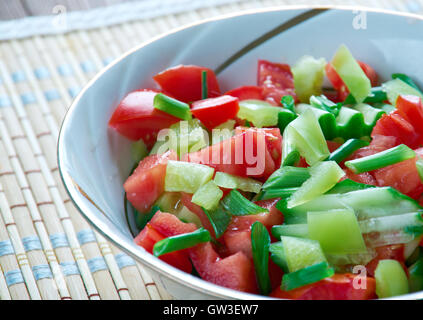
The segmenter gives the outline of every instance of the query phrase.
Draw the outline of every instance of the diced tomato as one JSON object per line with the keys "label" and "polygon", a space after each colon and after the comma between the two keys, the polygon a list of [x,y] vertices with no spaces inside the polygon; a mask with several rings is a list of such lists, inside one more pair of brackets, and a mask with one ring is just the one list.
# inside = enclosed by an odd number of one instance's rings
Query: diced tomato
{"label": "diced tomato", "polygon": [[384,114],[377,122],[371,134],[372,138],[376,135],[390,136],[394,136],[397,140],[397,144],[405,144],[411,148],[416,148],[421,142],[421,136],[410,123],[399,114],[398,109],[388,114]]}
{"label": "diced tomato", "polygon": [[[335,274],[334,276],[327,278],[315,283],[289,291],[283,291],[279,288],[277,288],[269,295],[272,297],[285,299],[308,300],[367,300],[376,298],[375,290],[376,284],[374,278],[368,277],[357,280],[357,282],[360,287],[356,289],[354,287],[354,279],[359,275],[351,274]],[[361,287],[365,283],[365,289]]]}
{"label": "diced tomato", "polygon": [[[331,62],[326,64],[325,69],[326,74],[333,86],[338,92],[338,96],[334,99],[338,102],[339,101],[344,101],[349,94],[349,91],[345,84],[334,68]],[[370,81],[372,86],[377,86],[378,82],[378,78],[377,74],[374,69],[367,64],[361,61],[357,61],[364,72]]]}
{"label": "diced tomato", "polygon": [[374,276],[374,272],[380,260],[390,259],[397,260],[403,267],[408,274],[408,270],[405,264],[404,248],[404,244],[397,244],[391,245],[383,246],[376,248],[376,252],[377,256],[371,261],[366,265],[367,273],[372,277]]}
{"label": "diced tomato", "polygon": [[344,169],[344,171],[346,174],[341,180],[349,179],[354,181],[360,183],[371,185],[377,185],[377,181],[375,179],[369,172],[365,172],[360,174],[356,174],[354,173],[349,169]]}
{"label": "diced tomato", "polygon": [[423,106],[421,98],[416,96],[408,95],[399,95],[396,102],[396,107],[400,115],[404,117],[420,134],[423,134]]}
{"label": "diced tomato", "polygon": [[142,213],[147,212],[160,195],[163,193],[167,162],[169,160],[177,160],[177,155],[175,151],[169,151],[161,155],[152,155],[145,158],[140,162],[138,166],[132,174],[126,181],[123,186],[127,194],[127,198],[136,209]]}
{"label": "diced tomato", "polygon": [[155,75],[153,78],[160,86],[164,92],[169,93],[176,99],[189,103],[202,99],[202,72],[207,70],[207,81],[208,97],[210,98],[219,96],[221,94],[215,73],[211,69],[204,67],[192,65],[179,65],[165,70]]}
{"label": "diced tomato", "polygon": [[174,236],[195,231],[197,228],[195,224],[191,223],[184,223],[178,218],[174,215],[165,212],[157,211],[149,223],[156,230],[166,237]]}
{"label": "diced tomato", "polygon": [[[150,223],[147,223],[146,227],[140,232],[134,240],[136,244],[142,247],[148,252],[152,254],[153,252],[153,248],[155,243],[165,238],[166,237],[153,228]],[[165,262],[179,269],[188,273],[191,273],[192,269],[192,265],[186,252],[175,251],[175,252],[168,253],[158,257]]]}
{"label": "diced tomato", "polygon": [[[416,167],[416,163],[417,157],[412,159],[406,160],[393,165],[388,166],[374,171],[373,174],[379,186],[390,186],[411,197],[417,199],[422,195],[423,191],[423,185]],[[417,156],[423,156],[423,147],[415,150]]]}
{"label": "diced tomato", "polygon": [[258,81],[257,79],[258,86],[262,87],[263,89],[262,93],[266,101],[267,101],[275,105],[280,105],[281,98],[286,95],[291,95],[296,99],[295,89],[294,85],[293,76],[290,66],[287,64],[283,64],[275,63],[264,60],[259,60],[258,63]]}
{"label": "diced tomato", "polygon": [[257,86],[243,86],[229,91],[225,93],[225,95],[229,95],[234,97],[238,97],[239,101],[254,99],[252,100],[264,100],[264,97],[262,92],[263,90],[261,87]]}
{"label": "diced tomato", "polygon": [[192,105],[191,110],[192,114],[198,119],[210,130],[223,123],[231,119],[235,118],[237,114],[239,109],[238,98],[227,95],[224,95],[219,97],[206,99],[194,102]]}
{"label": "diced tomato", "polygon": [[213,167],[216,171],[220,171],[234,175],[245,177],[254,177],[262,180],[266,179],[275,171],[276,167],[275,163],[267,146],[266,139],[266,134],[261,130],[256,130],[252,129],[236,135],[228,139],[201,150],[197,152],[186,154],[184,160],[191,162],[204,164]]}
{"label": "diced tomato", "polygon": [[202,279],[221,286],[245,292],[253,293],[257,293],[257,287],[253,262],[245,254],[241,252],[231,255],[222,259],[213,248],[210,242],[206,243],[200,244],[193,248],[189,249],[192,263]]}
{"label": "diced tomato", "polygon": [[156,91],[146,89],[132,92],[125,97],[114,112],[109,122],[109,126],[113,128],[126,137],[132,140],[138,140],[142,138],[149,148],[156,141],[157,133],[162,130],[181,120],[167,113],[156,109],[153,104],[154,98],[157,93]]}

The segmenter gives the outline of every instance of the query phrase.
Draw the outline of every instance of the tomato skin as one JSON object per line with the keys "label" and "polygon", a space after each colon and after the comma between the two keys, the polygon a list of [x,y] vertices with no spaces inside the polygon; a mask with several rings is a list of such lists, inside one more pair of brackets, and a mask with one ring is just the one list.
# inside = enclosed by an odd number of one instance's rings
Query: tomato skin
{"label": "tomato skin", "polygon": [[198,119],[210,130],[223,123],[231,119],[235,118],[239,110],[238,98],[227,95],[224,95],[219,97],[206,99],[194,102],[192,105],[191,110],[192,114]]}
{"label": "tomato skin", "polygon": [[143,213],[148,212],[151,207],[164,190],[164,184],[166,172],[167,160],[177,160],[177,156],[176,152],[172,150],[160,155],[152,155],[143,159],[133,173],[127,179],[123,186],[126,192],[128,201],[139,211]]}
{"label": "tomato skin", "polygon": [[[147,223],[146,227],[140,232],[134,240],[136,244],[142,247],[151,254],[153,253],[153,248],[155,243],[165,238],[166,237],[156,230],[154,228],[150,223]],[[169,253],[165,254],[159,257],[159,259],[187,273],[191,273],[192,269],[191,261],[190,263],[187,253],[183,252],[176,251]]]}
{"label": "tomato skin", "polygon": [[131,92],[122,100],[109,121],[109,126],[113,128],[126,137],[131,140],[138,140],[142,138],[147,145],[150,146],[155,143],[155,138],[160,130],[167,128],[171,125],[179,121],[179,119],[159,110],[155,109],[153,103],[157,91],[145,89]]}
{"label": "tomato skin", "polygon": [[280,105],[281,98],[286,95],[292,95],[296,100],[296,96],[293,77],[290,66],[287,64],[283,64],[275,63],[265,60],[258,60],[258,73],[257,80],[258,86],[262,87],[263,90],[262,93],[266,101],[267,101],[275,105]]}
{"label": "tomato skin", "polygon": [[252,293],[258,293],[253,262],[241,252],[229,256],[222,259],[213,248],[210,242],[200,244],[189,250],[192,263],[199,274],[201,278],[212,283],[236,290]]}
{"label": "tomato skin", "polygon": [[405,118],[420,134],[423,134],[423,105],[420,97],[409,95],[401,95],[397,97],[396,106],[399,114]]}
{"label": "tomato skin", "polygon": [[365,172],[360,174],[356,174],[354,173],[349,169],[344,169],[344,171],[346,174],[340,181],[347,179],[348,179],[352,180],[356,182],[365,184],[377,186],[377,182],[375,179],[369,172]]}
{"label": "tomato skin", "polygon": [[404,249],[404,244],[396,244],[394,245],[388,245],[375,248],[377,256],[366,265],[367,272],[369,276],[373,277],[378,264],[380,260],[390,259],[398,261],[402,266],[408,275],[408,269],[405,264]]}
{"label": "tomato skin", "polygon": [[165,212],[157,211],[149,223],[153,228],[166,237],[174,236],[195,231],[197,228],[195,224],[191,223],[184,223],[178,218],[174,215]]}
{"label": "tomato skin", "polygon": [[189,103],[202,99],[202,72],[207,70],[207,77],[208,97],[210,98],[220,96],[220,90],[215,73],[211,69],[204,67],[192,65],[179,65],[168,69],[167,69],[155,75],[153,78],[160,86],[164,92],[169,93],[176,99]]}
{"label": "tomato skin", "polygon": [[283,291],[279,288],[276,288],[270,295],[271,297],[285,299],[308,300],[367,300],[376,298],[375,290],[376,284],[374,278],[366,277],[366,289],[354,289],[353,284],[354,278],[358,275],[352,274],[335,274],[334,276],[327,278],[315,283],[289,291]]}
{"label": "tomato skin", "polygon": [[225,93],[225,95],[229,95],[234,97],[238,97],[239,101],[254,99],[252,100],[264,100],[263,91],[262,87],[256,86],[243,86],[236,88]]}

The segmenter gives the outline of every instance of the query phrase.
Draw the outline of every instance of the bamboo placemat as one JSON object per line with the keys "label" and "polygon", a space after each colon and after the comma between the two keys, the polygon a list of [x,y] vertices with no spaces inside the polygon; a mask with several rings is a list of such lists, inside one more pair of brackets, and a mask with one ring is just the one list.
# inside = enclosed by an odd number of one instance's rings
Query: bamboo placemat
{"label": "bamboo placemat", "polygon": [[[316,1],[298,1],[259,0],[255,1],[241,1],[209,8],[199,9],[95,29],[74,31],[66,34],[39,36],[0,42],[0,270],[0,299],[171,299],[170,295],[161,287],[155,283],[142,266],[108,242],[87,223],[73,205],[64,189],[59,174],[56,159],[56,143],[61,122],[70,103],[88,80],[120,54],[143,41],[174,28],[198,20],[241,10],[279,5],[316,4]],[[320,1],[320,3],[359,5],[418,12],[423,12],[423,1],[376,0],[372,1]]]}

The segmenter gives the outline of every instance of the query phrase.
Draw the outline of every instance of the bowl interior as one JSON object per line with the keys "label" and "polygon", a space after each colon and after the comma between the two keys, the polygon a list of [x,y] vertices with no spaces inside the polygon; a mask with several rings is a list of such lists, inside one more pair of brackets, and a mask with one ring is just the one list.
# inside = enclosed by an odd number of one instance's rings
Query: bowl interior
{"label": "bowl interior", "polygon": [[[133,244],[131,231],[126,220],[123,205],[124,192],[122,186],[133,165],[130,154],[130,142],[107,127],[108,120],[119,102],[128,92],[141,88],[155,88],[152,76],[165,68],[179,64],[196,64],[216,69],[236,53],[243,53],[219,74],[219,81],[223,92],[241,85],[254,85],[256,81],[256,68],[258,58],[292,64],[303,55],[325,57],[328,61],[341,43],[345,43],[357,58],[368,63],[376,69],[382,79],[388,79],[393,72],[406,73],[423,85],[423,63],[419,63],[423,49],[423,21],[414,17],[381,13],[334,9],[313,11],[318,9],[301,8],[288,10],[271,10],[234,16],[224,19],[214,20],[175,32],[134,50],[118,60],[95,78],[82,92],[73,103],[65,119],[60,136],[58,152],[60,171],[69,194],[79,209],[98,230],[133,256],[177,281],[181,281],[197,290],[205,290],[216,296],[244,298],[249,296],[234,291],[211,285],[168,266]],[[264,35],[269,39],[257,41]]]}

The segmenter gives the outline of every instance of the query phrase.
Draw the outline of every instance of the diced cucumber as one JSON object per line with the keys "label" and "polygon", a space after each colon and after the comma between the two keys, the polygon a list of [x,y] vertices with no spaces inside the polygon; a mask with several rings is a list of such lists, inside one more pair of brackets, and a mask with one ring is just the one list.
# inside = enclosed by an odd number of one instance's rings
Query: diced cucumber
{"label": "diced cucumber", "polygon": [[285,256],[284,249],[281,241],[277,242],[275,242],[270,245],[269,249],[270,253],[270,257],[276,265],[278,265],[285,273],[289,272]]}
{"label": "diced cucumber", "polygon": [[379,232],[383,232],[396,230],[400,230],[410,226],[423,226],[423,222],[421,218],[421,213],[413,212],[410,213],[381,217],[363,220],[358,222],[362,233]]}
{"label": "diced cucumber", "polygon": [[286,236],[282,236],[281,239],[282,245],[284,249],[284,257],[285,257],[289,272],[294,272],[300,269],[322,262],[326,261],[325,255],[324,255],[321,247],[318,241],[307,239]]}
{"label": "diced cucumber", "polygon": [[386,92],[390,103],[395,106],[396,105],[396,101],[399,95],[412,95],[417,96],[423,99],[423,96],[420,91],[417,90],[405,82],[399,79],[394,79],[382,84],[382,87]]}
{"label": "diced cucumber", "polygon": [[410,292],[415,292],[423,290],[423,257],[420,257],[414,264],[409,267],[409,286]]}
{"label": "diced cucumber", "polygon": [[199,150],[205,147],[209,144],[207,132],[203,128],[200,123],[197,119],[193,119],[189,121],[181,121],[177,123],[170,126],[169,131],[169,148],[176,151],[180,157],[189,152],[194,152]]}
{"label": "diced cucumber", "polygon": [[292,71],[294,78],[295,91],[301,102],[308,102],[310,96],[315,95],[320,95],[322,90],[322,86],[324,78],[324,70],[326,63],[325,58],[316,59],[311,56],[304,56],[298,60],[296,64],[292,67]]}
{"label": "diced cucumber", "polygon": [[341,45],[338,49],[332,61],[332,65],[349,90],[352,95],[358,103],[362,102],[371,92],[371,85],[370,81],[356,60],[348,49],[345,45]]}
{"label": "diced cucumber", "polygon": [[254,179],[250,178],[239,177],[222,172],[216,172],[215,176],[214,181],[219,187],[230,189],[238,189],[246,192],[250,192],[259,193],[262,187],[262,183]]}
{"label": "diced cucumber", "polygon": [[296,136],[295,135],[294,130],[289,124],[285,129],[283,133],[282,154],[281,166],[292,166],[298,163],[300,159],[300,153],[295,143]]}
{"label": "diced cucumber", "polygon": [[366,234],[365,236],[365,240],[368,247],[375,248],[388,245],[399,244],[405,244],[413,241],[414,237],[413,235],[406,232],[402,230],[396,230],[390,231],[381,232]]}
{"label": "diced cucumber", "polygon": [[310,178],[310,174],[307,168],[288,166],[284,166],[274,172],[267,180],[263,185],[263,190],[278,188],[285,188],[300,187],[306,180]]}
{"label": "diced cucumber", "polygon": [[232,137],[233,135],[233,131],[235,127],[236,121],[234,120],[229,120],[224,123],[216,127],[212,130],[212,145],[228,139]]}
{"label": "diced cucumber", "polygon": [[195,193],[202,185],[206,183],[212,179],[214,173],[214,169],[205,165],[199,164],[180,161],[169,160],[167,166],[166,170],[165,183],[165,191],[176,192],[180,192]]}
{"label": "diced cucumber", "polygon": [[307,110],[311,110],[314,114],[318,120],[320,126],[324,135],[327,140],[331,140],[337,137],[338,134],[337,129],[337,125],[335,116],[327,111],[319,109],[308,104],[301,103],[297,105],[296,110],[300,115]]}
{"label": "diced cucumber", "polygon": [[345,173],[339,166],[335,161],[324,161],[316,164],[309,169],[311,176],[308,180],[305,181],[297,191],[288,198],[287,205],[288,208],[292,208],[298,206],[307,202],[323,194],[332,188],[345,174]]}
{"label": "diced cucumber", "polygon": [[278,115],[282,108],[274,106],[264,101],[258,100],[244,100],[239,103],[239,110],[237,116],[238,118],[247,120],[251,123],[256,127],[260,128],[264,127],[275,126],[278,124]]}
{"label": "diced cucumber", "polygon": [[177,214],[177,216],[180,220],[185,222],[188,223],[194,223],[198,228],[202,227],[202,225],[201,221],[197,215],[189,210],[187,207],[183,206],[179,211]]}
{"label": "diced cucumber", "polygon": [[308,212],[307,218],[308,230],[310,239],[317,240],[325,253],[334,254],[345,254],[364,253],[367,251],[362,234],[361,233],[357,219],[353,211],[346,209],[340,209],[336,210],[319,212]]}
{"label": "diced cucumber", "polygon": [[218,187],[214,181],[210,181],[205,184],[201,186],[194,194],[192,198],[192,202],[208,210],[213,210],[217,208],[219,202],[223,195],[223,191]]}
{"label": "diced cucumber", "polygon": [[308,225],[306,224],[290,224],[288,225],[285,224],[281,225],[274,225],[272,228],[272,234],[275,238],[279,238],[282,236],[288,236],[300,238],[307,238],[309,237],[308,230]]}
{"label": "diced cucumber", "polygon": [[177,214],[181,207],[181,201],[180,203],[181,198],[180,193],[174,192],[164,192],[156,201],[154,205],[159,207],[161,211],[173,214]]}
{"label": "diced cucumber", "polygon": [[317,119],[313,112],[310,110],[306,110],[296,119],[287,126],[284,133],[289,130],[289,135],[283,139],[283,152],[285,148],[284,145],[289,144],[295,146],[293,149],[298,151],[305,159],[308,164],[312,165],[327,158],[330,154],[324,135]]}
{"label": "diced cucumber", "polygon": [[367,250],[369,251],[365,253],[349,254],[345,254],[341,255],[337,254],[326,254],[326,257],[330,265],[337,266],[337,267],[351,265],[366,265],[377,256],[376,252],[373,250]]}
{"label": "diced cucumber", "polygon": [[337,183],[333,188],[329,190],[326,194],[335,194],[339,193],[339,194],[366,189],[373,188],[375,188],[375,186],[361,183],[359,183],[350,179],[346,179]]}
{"label": "diced cucumber", "polygon": [[157,140],[156,142],[150,151],[149,155],[160,154],[162,154],[168,151],[169,151],[169,137],[165,137],[165,140]]}
{"label": "diced cucumber", "polygon": [[380,260],[375,271],[376,289],[376,293],[379,298],[385,298],[407,294],[409,291],[408,281],[407,276],[403,268],[399,262],[396,260],[385,259],[387,260]]}
{"label": "diced cucumber", "polygon": [[284,274],[281,285],[281,289],[287,291],[304,286],[308,284],[314,283],[326,278],[330,277],[334,275],[334,269],[330,267],[327,262],[322,262],[296,271],[291,273]]}
{"label": "diced cucumber", "polygon": [[137,163],[139,163],[142,159],[148,155],[148,151],[146,146],[143,140],[141,139],[131,144],[131,151],[132,159]]}

